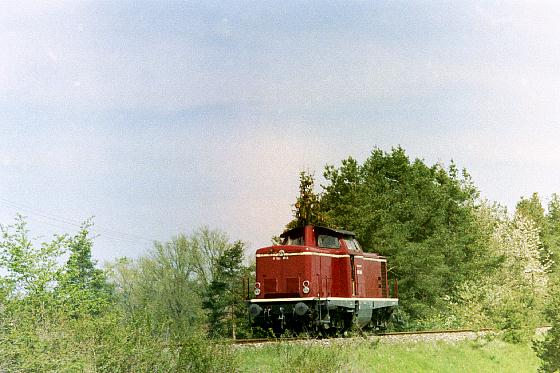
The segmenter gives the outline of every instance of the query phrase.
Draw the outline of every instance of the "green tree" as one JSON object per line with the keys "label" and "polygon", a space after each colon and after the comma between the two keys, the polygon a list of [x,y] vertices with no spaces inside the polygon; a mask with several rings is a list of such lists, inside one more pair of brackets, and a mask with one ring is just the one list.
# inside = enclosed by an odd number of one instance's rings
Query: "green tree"
{"label": "green tree", "polygon": [[360,196],[364,181],[361,177],[360,171],[360,167],[355,159],[350,157],[341,161],[341,167],[336,168],[332,165],[325,165],[324,176],[328,183],[326,186],[322,186],[325,193],[322,194],[321,205],[323,211],[333,223],[344,228],[357,227],[356,219],[359,215],[359,210]]}
{"label": "green tree", "polygon": [[546,309],[546,315],[551,324],[551,328],[545,335],[544,340],[534,342],[533,347],[541,361],[540,371],[550,373],[560,371],[560,276],[557,272],[553,274],[550,282],[548,302]]}
{"label": "green tree", "polygon": [[[234,326],[239,325],[238,317],[242,300],[243,276],[245,269],[242,265],[244,245],[238,242],[234,244],[230,243],[225,232],[204,227],[193,232],[190,236],[180,235],[165,243],[156,242],[153,249],[146,256],[135,260],[122,259],[110,267],[110,276],[123,309],[131,319],[148,318],[156,333],[167,333],[173,338],[179,338],[204,328],[209,317],[211,336],[231,334]],[[203,306],[204,299],[210,312],[207,316]]]}
{"label": "green tree", "polygon": [[147,256],[135,260],[121,259],[110,268],[110,277],[123,308],[131,320],[142,319],[148,319],[154,333],[165,333],[173,337],[178,337],[192,332],[201,328],[205,320],[202,312],[201,299],[202,287],[199,281],[196,254],[191,239],[184,235],[180,235],[165,243],[157,242]]}
{"label": "green tree", "polygon": [[457,285],[476,272],[485,270],[491,263],[487,262],[484,255],[483,239],[477,225],[474,212],[478,193],[466,171],[460,174],[453,162],[447,171],[439,164],[429,166],[419,159],[411,161],[402,148],[398,147],[388,153],[376,148],[361,166],[352,158],[343,161],[340,167],[327,166],[324,175],[327,182],[320,202],[323,213],[336,225],[355,231],[366,250],[378,252],[389,257],[389,262],[399,279],[399,290],[403,309],[414,318],[426,317],[435,311],[447,308],[446,297]]}
{"label": "green tree", "polygon": [[297,227],[302,227],[309,224],[318,225],[326,225],[326,219],[322,212],[320,204],[320,198],[314,191],[314,176],[304,171],[300,172],[300,178],[299,195],[294,206],[293,215],[294,213],[294,219],[288,224],[286,228],[289,229]]}
{"label": "green tree", "polygon": [[479,274],[478,278],[467,281],[458,286],[453,305],[456,314],[460,316],[465,324],[474,327],[496,327],[503,331],[504,338],[511,342],[524,342],[531,338],[537,325],[540,321],[548,283],[548,267],[540,262],[542,247],[540,243],[539,232],[533,220],[527,218],[520,214],[511,219],[507,216],[496,216],[496,223],[494,227],[492,237],[488,245],[488,255],[499,259],[499,265],[495,270]]}
{"label": "green tree", "polygon": [[[91,241],[88,236],[86,223],[76,236],[56,235],[52,240],[38,244],[30,238],[24,218],[18,215],[15,224],[0,227],[2,235],[0,242],[0,325],[0,357],[0,370],[13,371],[34,371],[79,370],[87,365],[85,361],[90,359],[91,350],[82,346],[85,339],[84,330],[97,322],[107,314],[101,315],[100,299],[108,302],[107,293],[102,297],[95,294],[102,284],[103,276],[95,269],[91,260]],[[69,261],[64,265],[62,259],[65,254],[69,254]],[[88,270],[78,275],[80,266]],[[83,260],[77,261],[79,255]]]}
{"label": "green tree", "polygon": [[552,269],[557,269],[560,258],[560,196],[557,194],[553,194],[548,205],[548,212],[546,215],[542,237],[543,244],[545,252],[553,263]]}
{"label": "green tree", "polygon": [[206,289],[216,276],[217,266],[217,262],[220,257],[230,246],[230,244],[226,233],[219,230],[212,230],[207,227],[203,227],[196,230],[188,239],[190,247],[190,257],[200,283]]}
{"label": "green tree", "polygon": [[538,193],[534,192],[529,198],[522,197],[516,205],[515,215],[521,215],[527,219],[529,219],[533,221],[536,228],[542,231],[545,225],[545,211]]}
{"label": "green tree", "polygon": [[96,313],[100,312],[102,308],[106,307],[110,302],[111,290],[107,280],[105,272],[96,267],[96,261],[92,259],[92,252],[93,241],[90,235],[89,230],[92,225],[91,221],[86,221],[81,227],[78,233],[71,237],[66,238],[64,242],[69,252],[69,256],[67,262],[61,270],[59,275],[57,291],[67,306],[72,309],[75,315],[81,313]]}
{"label": "green tree", "polygon": [[38,246],[34,245],[28,234],[27,224],[23,216],[17,215],[15,224],[5,226],[0,224],[0,268],[4,272],[1,276],[0,286],[8,297],[14,299],[30,299],[34,296],[42,296],[49,292],[58,283],[58,274],[60,270],[60,265],[57,259],[65,250],[64,246],[65,236],[57,236],[50,242],[44,242]]}
{"label": "green tree", "polygon": [[522,197],[516,205],[515,216],[521,216],[532,221],[539,234],[540,242],[544,250],[541,251],[541,261],[544,265],[550,260],[553,254],[552,250],[549,246],[551,243],[547,235],[553,232],[549,229],[553,226],[550,225],[539,195],[535,192],[528,198]]}
{"label": "green tree", "polygon": [[560,370],[560,275],[558,269],[558,263],[560,259],[560,196],[556,193],[552,195],[548,205],[548,212],[546,216],[543,235],[544,245],[551,257],[552,261],[552,267],[548,289],[548,299],[545,311],[546,316],[552,327],[546,334],[544,340],[534,342],[534,348],[542,362],[540,369],[541,372],[554,372]]}
{"label": "green tree", "polygon": [[241,328],[243,332],[246,328],[246,306],[244,302],[244,290],[243,286],[244,278],[247,274],[248,270],[243,264],[244,252],[244,243],[237,241],[223,253],[218,259],[216,265],[216,276],[210,284],[204,303],[204,307],[209,311],[209,333],[211,337],[222,337],[231,336],[235,339]]}

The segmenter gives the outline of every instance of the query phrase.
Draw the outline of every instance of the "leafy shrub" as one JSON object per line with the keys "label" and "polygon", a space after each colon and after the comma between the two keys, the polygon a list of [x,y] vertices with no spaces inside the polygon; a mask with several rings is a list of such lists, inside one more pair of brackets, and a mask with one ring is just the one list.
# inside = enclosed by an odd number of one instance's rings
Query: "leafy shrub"
{"label": "leafy shrub", "polygon": [[540,259],[542,250],[539,239],[538,231],[533,222],[521,216],[515,216],[511,221],[506,217],[496,217],[495,225],[489,244],[489,253],[499,259],[500,265],[493,271],[480,274],[477,278],[463,282],[457,289],[450,303],[450,308],[465,325],[474,328],[495,327],[502,331],[502,337],[506,342],[520,343],[529,341],[534,334],[535,328],[542,320],[543,305],[547,287],[550,262],[542,263]]}
{"label": "leafy shrub", "polygon": [[537,353],[537,355],[542,361],[540,369],[541,372],[551,372],[560,371],[560,278],[558,274],[552,278],[549,291],[549,301],[547,305],[546,312],[548,320],[552,323],[552,327],[546,334],[544,340],[534,342],[533,348]]}
{"label": "leafy shrub", "polygon": [[230,345],[226,343],[219,343],[215,341],[211,341],[200,335],[192,335],[182,341],[177,352],[177,362],[174,370],[181,372],[232,372],[237,370],[238,366],[238,362]]}
{"label": "leafy shrub", "polygon": [[544,340],[540,341],[534,341],[533,348],[536,352],[538,357],[542,360],[541,365],[539,370],[542,372],[555,372],[560,371],[560,326],[557,322],[547,333]]}

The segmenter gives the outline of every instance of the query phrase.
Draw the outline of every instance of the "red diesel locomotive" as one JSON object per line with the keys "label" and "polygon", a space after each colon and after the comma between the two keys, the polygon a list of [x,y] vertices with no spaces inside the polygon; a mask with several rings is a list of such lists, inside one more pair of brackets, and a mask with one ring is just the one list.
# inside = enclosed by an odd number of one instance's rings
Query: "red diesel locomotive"
{"label": "red diesel locomotive", "polygon": [[355,323],[361,327],[383,328],[398,302],[396,292],[390,297],[387,276],[387,262],[385,257],[372,253],[364,253],[352,232],[343,230],[308,225],[286,231],[280,236],[283,240],[281,245],[262,248],[256,251],[256,269],[255,298],[249,301],[249,311],[253,324],[266,329],[271,328],[278,334],[286,330],[301,331],[344,331]]}

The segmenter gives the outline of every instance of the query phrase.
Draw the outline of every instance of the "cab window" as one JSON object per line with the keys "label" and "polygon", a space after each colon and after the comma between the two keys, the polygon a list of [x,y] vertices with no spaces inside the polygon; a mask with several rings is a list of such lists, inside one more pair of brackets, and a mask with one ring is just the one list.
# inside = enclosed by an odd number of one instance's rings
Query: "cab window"
{"label": "cab window", "polygon": [[357,249],[355,245],[353,240],[351,239],[345,238],[344,241],[348,249],[351,250],[356,251]]}
{"label": "cab window", "polygon": [[359,251],[363,250],[362,249],[359,243],[356,239],[353,239],[354,244],[357,250]]}
{"label": "cab window", "polygon": [[324,248],[339,248],[340,244],[338,238],[334,236],[322,234],[319,234],[318,237],[317,242],[317,246]]}
{"label": "cab window", "polygon": [[303,246],[304,244],[304,240],[302,235],[298,235],[300,236],[289,236],[284,239],[283,245],[294,246]]}
{"label": "cab window", "polygon": [[361,248],[357,240],[353,238],[345,238],[344,240],[346,245],[349,250],[360,251],[361,251]]}

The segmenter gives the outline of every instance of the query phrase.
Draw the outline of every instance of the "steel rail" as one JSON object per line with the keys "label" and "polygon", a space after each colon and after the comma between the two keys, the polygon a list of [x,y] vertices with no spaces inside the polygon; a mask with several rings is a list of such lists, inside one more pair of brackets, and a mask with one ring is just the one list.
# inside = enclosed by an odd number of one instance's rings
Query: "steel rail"
{"label": "steel rail", "polygon": [[361,336],[344,337],[340,336],[332,337],[306,337],[266,338],[240,339],[232,340],[231,343],[238,345],[263,344],[272,344],[284,342],[305,341],[337,340],[349,340],[361,338],[397,336],[405,336],[437,334],[448,334],[490,332],[497,332],[500,330],[489,328],[483,328],[479,329],[449,329],[435,330],[413,331],[393,332],[371,333],[365,333]]}
{"label": "steel rail", "polygon": [[446,334],[463,333],[490,332],[494,331],[498,331],[497,329],[487,328],[483,328],[479,329],[452,329],[434,330],[414,331],[392,332],[384,332],[375,334],[372,336],[384,336],[412,335],[435,334]]}

